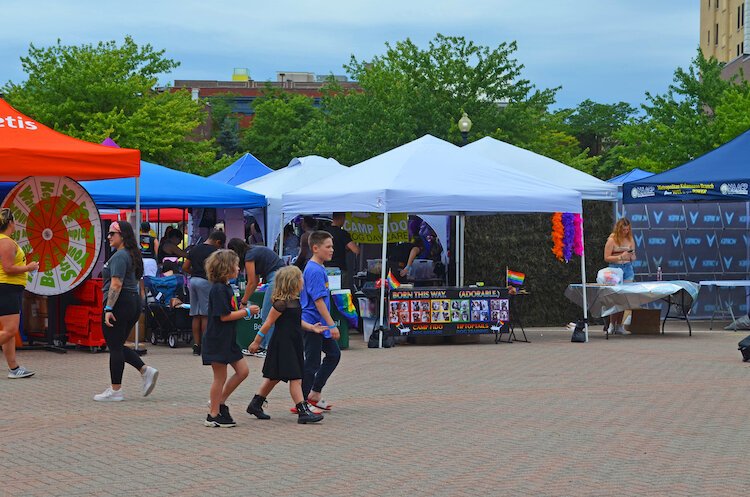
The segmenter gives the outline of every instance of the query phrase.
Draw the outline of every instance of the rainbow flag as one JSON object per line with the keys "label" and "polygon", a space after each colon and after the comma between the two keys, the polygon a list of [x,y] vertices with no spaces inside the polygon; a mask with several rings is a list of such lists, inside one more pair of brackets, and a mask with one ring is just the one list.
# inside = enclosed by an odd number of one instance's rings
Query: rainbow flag
{"label": "rainbow flag", "polygon": [[400,283],[395,277],[389,269],[389,271],[387,277],[387,281],[391,290],[396,289],[400,287],[401,285]]}
{"label": "rainbow flag", "polygon": [[351,293],[347,292],[348,293],[332,294],[331,296],[336,307],[349,324],[351,328],[358,328],[358,316],[356,308],[354,305]]}
{"label": "rainbow flag", "polygon": [[520,272],[513,271],[506,269],[506,280],[508,285],[522,286],[525,279],[525,274]]}

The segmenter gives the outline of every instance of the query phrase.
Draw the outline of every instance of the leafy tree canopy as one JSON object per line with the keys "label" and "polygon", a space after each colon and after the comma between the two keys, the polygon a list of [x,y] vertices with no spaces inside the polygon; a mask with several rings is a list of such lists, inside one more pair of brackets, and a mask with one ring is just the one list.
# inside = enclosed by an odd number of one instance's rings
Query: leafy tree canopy
{"label": "leafy tree canopy", "polygon": [[20,111],[57,130],[75,137],[94,142],[100,142],[109,136],[122,146],[141,149],[142,159],[190,171],[200,171],[214,159],[213,142],[190,139],[205,117],[202,104],[193,101],[187,92],[159,93],[154,90],[159,74],[167,73],[178,66],[178,62],[165,57],[163,50],[159,51],[148,45],[138,46],[131,37],[126,37],[121,44],[112,41],[76,46],[63,45],[60,40],[53,46],[41,48],[31,45],[27,56],[20,58],[28,80],[21,83],[8,82],[3,89],[9,102]]}

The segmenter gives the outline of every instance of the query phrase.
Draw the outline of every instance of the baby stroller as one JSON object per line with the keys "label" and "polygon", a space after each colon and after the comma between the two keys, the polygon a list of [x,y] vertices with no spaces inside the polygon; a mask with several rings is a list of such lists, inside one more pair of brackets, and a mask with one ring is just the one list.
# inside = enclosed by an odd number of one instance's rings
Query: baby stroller
{"label": "baby stroller", "polygon": [[174,308],[170,306],[170,302],[173,297],[177,297],[184,302],[189,300],[184,278],[181,274],[163,277],[144,277],[144,285],[146,292],[146,307],[147,326],[151,333],[150,342],[154,345],[158,344],[160,339],[171,348],[176,348],[180,339],[187,344],[192,343],[192,319],[189,314],[189,307],[185,308],[181,307]]}

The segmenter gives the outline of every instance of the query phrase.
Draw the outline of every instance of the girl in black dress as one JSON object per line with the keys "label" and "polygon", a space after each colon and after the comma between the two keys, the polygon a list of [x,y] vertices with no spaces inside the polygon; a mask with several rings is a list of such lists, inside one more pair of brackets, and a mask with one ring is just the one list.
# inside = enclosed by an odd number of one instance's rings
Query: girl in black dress
{"label": "girl in black dress", "polygon": [[320,323],[310,324],[302,321],[299,297],[303,282],[301,271],[295,266],[287,266],[277,271],[272,297],[273,307],[253,342],[248,347],[251,352],[256,352],[267,330],[273,325],[275,330],[271,337],[263,368],[264,381],[248,406],[247,412],[261,419],[271,419],[263,410],[263,405],[267,397],[279,381],[289,382],[290,393],[298,414],[298,423],[303,424],[321,421],[324,416],[312,412],[309,405],[304,400],[301,386],[304,366],[302,329],[323,334],[328,328]]}
{"label": "girl in black dress", "polygon": [[[239,309],[228,281],[237,277],[239,270],[239,258],[233,250],[220,249],[214,252],[206,259],[205,266],[207,277],[212,284],[209,294],[208,315],[208,323],[201,351],[203,364],[212,366],[213,372],[213,381],[210,391],[210,411],[203,425],[209,427],[232,427],[236,425],[225,403],[231,394],[248,375],[249,369],[236,341],[235,321],[259,312],[259,307],[254,305]],[[227,381],[227,367],[229,363],[236,373]]]}

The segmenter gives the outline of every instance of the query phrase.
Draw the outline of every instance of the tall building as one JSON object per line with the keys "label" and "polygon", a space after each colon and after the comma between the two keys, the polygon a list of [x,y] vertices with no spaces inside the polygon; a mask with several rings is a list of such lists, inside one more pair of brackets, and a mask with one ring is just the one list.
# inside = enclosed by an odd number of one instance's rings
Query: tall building
{"label": "tall building", "polygon": [[713,57],[727,64],[722,74],[726,77],[735,75],[742,66],[746,78],[750,77],[750,0],[700,0],[700,45],[703,55],[707,58]]}

